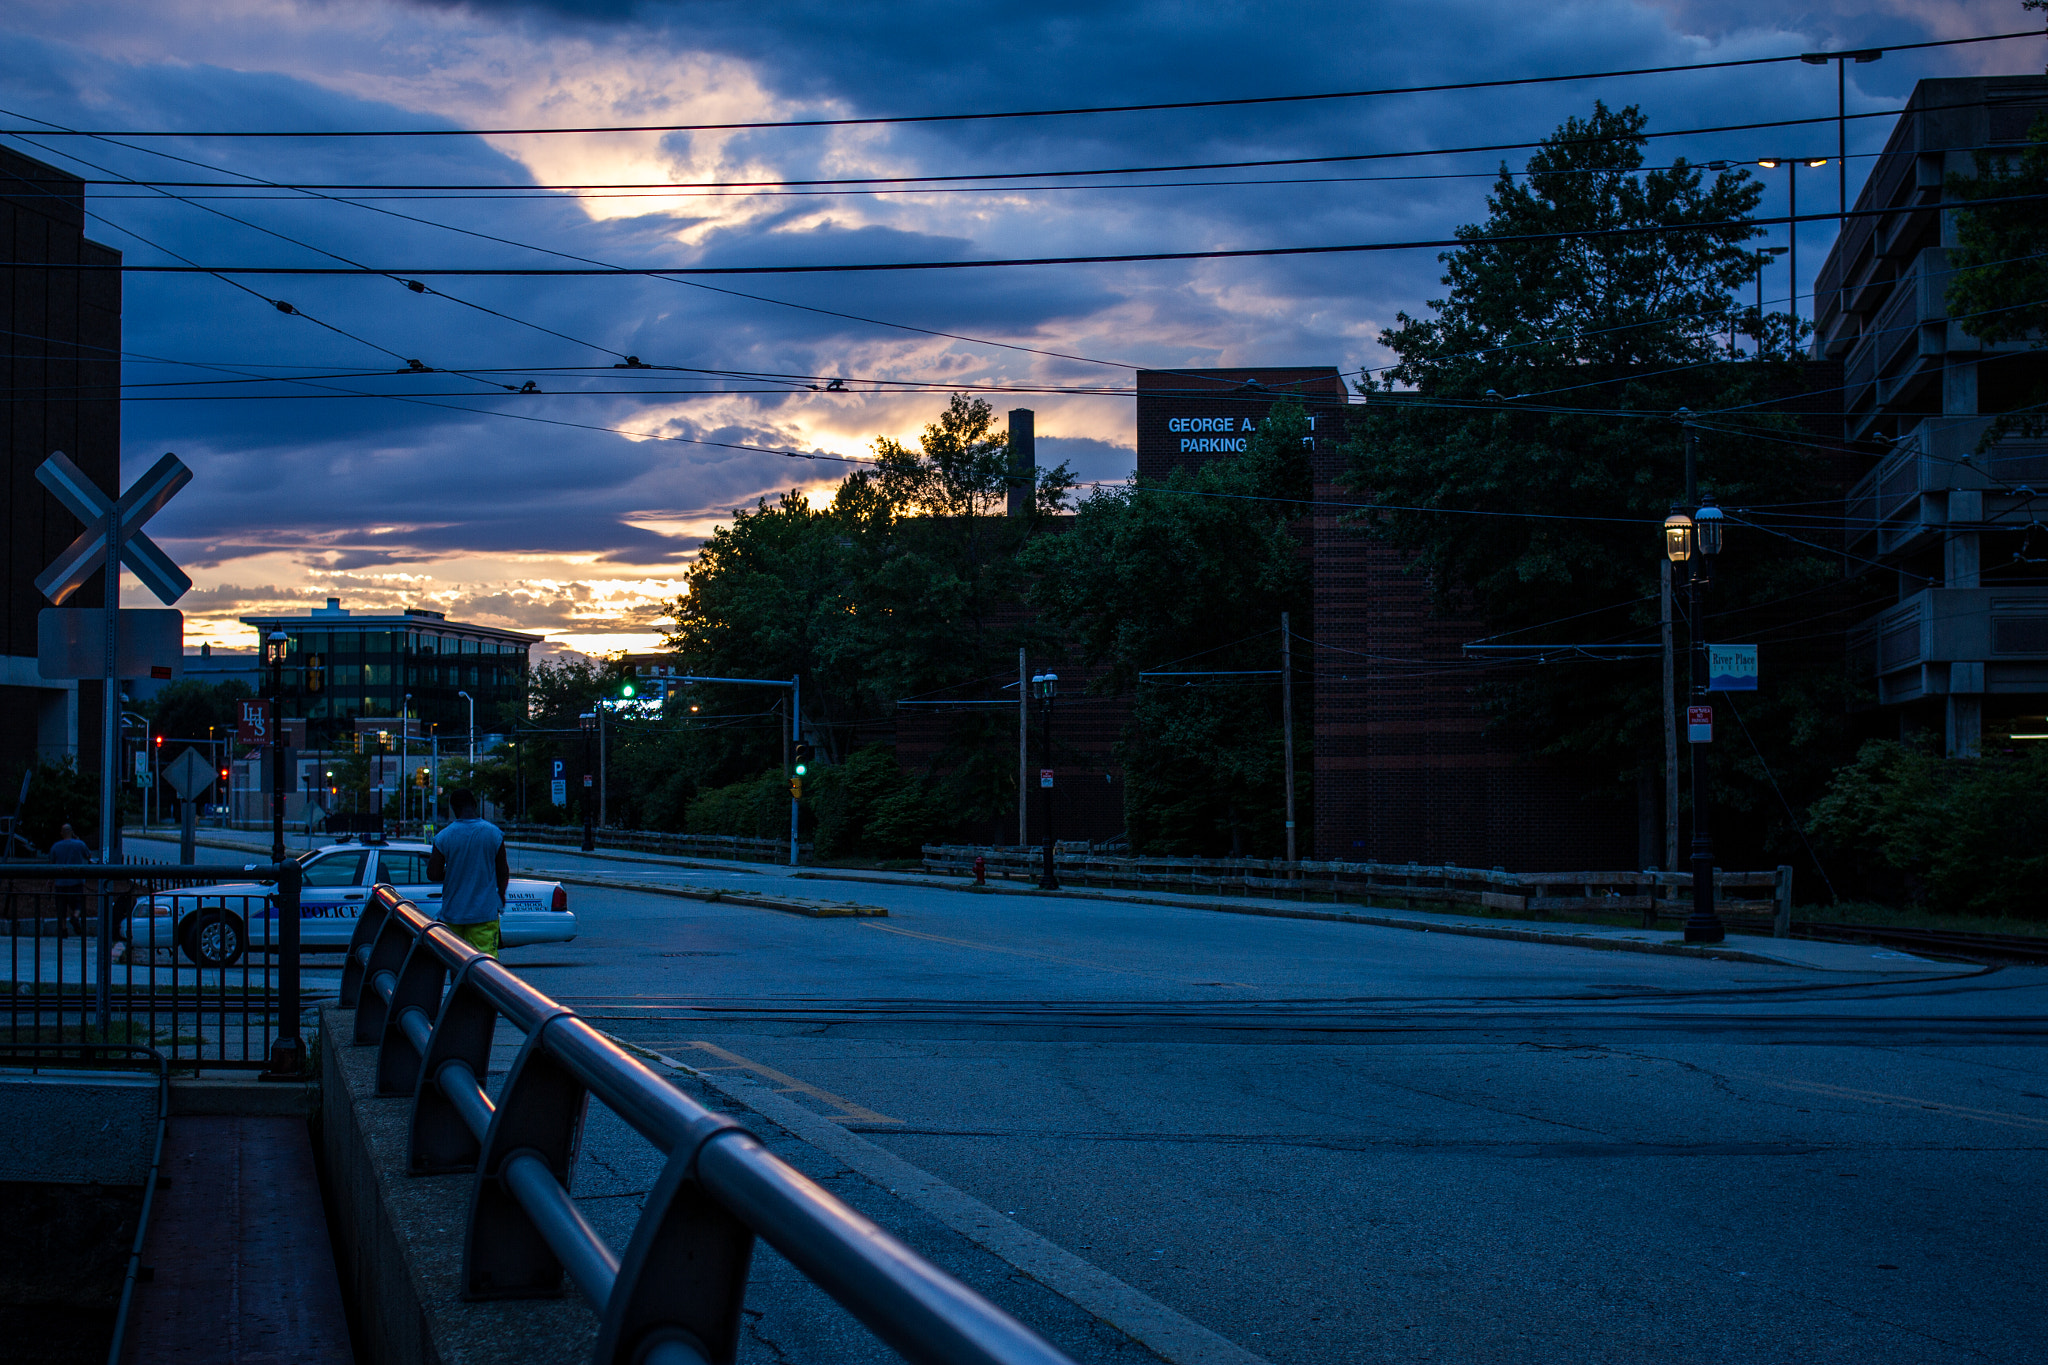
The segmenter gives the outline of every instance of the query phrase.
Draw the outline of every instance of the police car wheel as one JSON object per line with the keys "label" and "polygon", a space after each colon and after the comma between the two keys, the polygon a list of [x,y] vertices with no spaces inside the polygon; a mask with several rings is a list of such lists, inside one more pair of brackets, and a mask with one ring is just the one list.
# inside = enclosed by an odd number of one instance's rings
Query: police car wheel
{"label": "police car wheel", "polygon": [[181,941],[187,958],[201,967],[222,968],[230,966],[241,959],[246,949],[246,933],[238,916],[226,912],[201,910],[189,918]]}

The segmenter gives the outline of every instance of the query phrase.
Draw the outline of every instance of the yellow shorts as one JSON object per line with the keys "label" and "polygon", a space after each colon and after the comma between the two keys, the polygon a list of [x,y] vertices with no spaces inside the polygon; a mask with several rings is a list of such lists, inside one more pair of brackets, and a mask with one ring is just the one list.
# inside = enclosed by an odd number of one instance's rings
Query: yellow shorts
{"label": "yellow shorts", "polygon": [[448,924],[444,925],[485,955],[496,958],[501,946],[500,923],[496,920],[472,924]]}

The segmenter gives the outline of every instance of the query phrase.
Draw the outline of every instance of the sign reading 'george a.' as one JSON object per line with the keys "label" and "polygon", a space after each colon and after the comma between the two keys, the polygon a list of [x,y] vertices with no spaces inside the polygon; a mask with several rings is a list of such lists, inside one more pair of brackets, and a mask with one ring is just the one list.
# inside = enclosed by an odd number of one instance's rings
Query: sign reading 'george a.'
{"label": "sign reading 'george a.'", "polygon": [[173,604],[192,586],[190,578],[139,529],[194,477],[174,454],[166,454],[117,500],[111,499],[60,451],[37,468],[36,477],[86,528],[35,581],[38,589],[59,606],[105,563],[110,538],[118,524],[121,546],[120,559],[162,602]]}

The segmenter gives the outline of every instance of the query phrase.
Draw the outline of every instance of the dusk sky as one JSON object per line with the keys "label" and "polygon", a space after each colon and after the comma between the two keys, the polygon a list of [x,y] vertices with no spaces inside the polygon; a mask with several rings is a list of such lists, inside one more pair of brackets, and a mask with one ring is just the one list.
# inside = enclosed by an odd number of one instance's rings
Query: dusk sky
{"label": "dusk sky", "polygon": [[[593,651],[649,645],[701,537],[736,508],[795,486],[828,491],[846,464],[779,454],[865,456],[879,434],[910,440],[962,384],[1084,391],[986,394],[996,408],[1035,408],[1041,461],[1070,460],[1085,480],[1120,479],[1132,468],[1132,368],[1385,364],[1379,330],[1440,292],[1434,251],[871,275],[430,280],[421,294],[392,279],[131,275],[126,282],[123,447],[128,478],[175,450],[197,476],[151,528],[198,583],[184,601],[188,642],[250,647],[237,615],[343,600],[356,609],[422,605]],[[1595,101],[1642,106],[1653,132],[1834,114],[1835,69],[1793,63],[1488,90],[1195,111],[731,132],[285,139],[8,137],[17,150],[97,180],[245,182],[246,190],[91,185],[88,232],[135,264],[469,266],[777,264],[1181,251],[1435,238],[1483,217],[1491,176],[1526,150],[1248,170],[1019,178],[1021,174],[1534,142]],[[0,15],[0,103],[7,128],[166,130],[476,129],[913,115],[1290,94],[1729,60],[2041,28],[2016,0],[1783,3],[1601,0],[1547,6],[1462,0],[1392,5],[633,3],[433,4],[336,0],[13,0]],[[1922,77],[2041,72],[2045,43],[2032,39],[1904,52],[1849,69],[1849,112],[1895,110]],[[1653,140],[1649,160],[1834,155],[1831,123]],[[595,191],[520,187],[805,180],[984,175],[969,188]],[[1852,197],[1891,120],[1850,122]],[[1836,207],[1834,166],[1801,173],[1801,211]],[[475,190],[282,190],[262,183],[475,186]],[[1806,290],[1833,230],[1818,224],[1800,240]],[[1759,212],[1783,213],[1785,172],[1775,171]],[[628,353],[647,363],[732,373],[611,369]],[[394,375],[413,358],[442,373]]]}

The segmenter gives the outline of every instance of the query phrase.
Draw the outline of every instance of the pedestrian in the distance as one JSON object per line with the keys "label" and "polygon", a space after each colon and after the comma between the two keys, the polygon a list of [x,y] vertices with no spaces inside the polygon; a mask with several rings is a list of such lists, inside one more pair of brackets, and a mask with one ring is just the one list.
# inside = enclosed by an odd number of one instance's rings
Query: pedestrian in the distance
{"label": "pedestrian in the distance", "polygon": [[[89,932],[85,917],[85,883],[81,878],[60,875],[53,881],[62,923],[83,935]],[[60,866],[83,866],[91,860],[90,848],[77,837],[71,825],[64,823],[60,829],[60,838],[50,848],[50,862]]]}
{"label": "pedestrian in the distance", "polygon": [[480,817],[478,799],[468,789],[457,789],[448,797],[454,820],[434,835],[428,870],[429,880],[443,884],[438,918],[480,951],[495,958],[501,945],[500,923],[510,876],[502,831]]}

